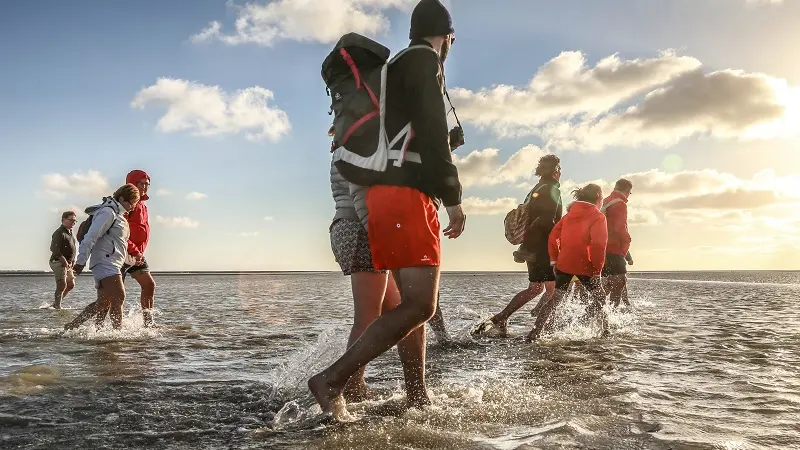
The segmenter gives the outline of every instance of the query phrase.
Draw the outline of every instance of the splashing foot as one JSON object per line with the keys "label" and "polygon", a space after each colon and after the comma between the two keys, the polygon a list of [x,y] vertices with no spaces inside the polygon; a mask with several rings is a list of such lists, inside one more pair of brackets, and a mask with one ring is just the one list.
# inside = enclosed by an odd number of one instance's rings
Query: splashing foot
{"label": "splashing foot", "polygon": [[324,413],[331,414],[334,419],[340,421],[347,421],[352,420],[352,416],[347,412],[345,401],[342,395],[342,391],[332,386],[324,375],[320,373],[309,379],[308,383],[308,387]]}

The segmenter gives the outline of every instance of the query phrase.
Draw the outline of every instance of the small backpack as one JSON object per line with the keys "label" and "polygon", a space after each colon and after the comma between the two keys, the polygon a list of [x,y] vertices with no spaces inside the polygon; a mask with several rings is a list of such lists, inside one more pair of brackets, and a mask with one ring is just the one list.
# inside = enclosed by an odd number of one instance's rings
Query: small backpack
{"label": "small backpack", "polygon": [[[409,51],[418,49],[436,52],[430,46],[416,45],[403,49],[389,61],[390,49],[358,33],[349,33],[342,36],[323,62],[321,74],[331,101],[330,114],[334,115],[332,131],[334,136],[331,148],[334,164],[342,176],[349,182],[363,186],[372,185],[387,168],[389,159],[394,160],[394,166],[401,167],[406,160],[421,164],[420,154],[406,151],[414,134],[410,122],[390,140],[385,131],[387,74],[389,66]],[[393,148],[401,143],[400,149]]]}
{"label": "small backpack", "polygon": [[529,210],[530,212],[529,204],[538,197],[538,191],[547,186],[545,183],[529,194],[524,202],[514,209],[508,212],[504,220],[505,234],[506,239],[513,245],[519,245],[524,241],[525,235],[529,226],[535,218],[530,217]]}
{"label": "small backpack", "polygon": [[[103,204],[97,205],[85,208],[85,212],[88,216],[79,226],[76,235],[77,242],[80,244],[84,238],[91,226],[94,214],[94,213],[106,206]],[[103,202],[104,204],[106,200],[105,197]],[[106,233],[107,233],[111,230],[109,229]]]}

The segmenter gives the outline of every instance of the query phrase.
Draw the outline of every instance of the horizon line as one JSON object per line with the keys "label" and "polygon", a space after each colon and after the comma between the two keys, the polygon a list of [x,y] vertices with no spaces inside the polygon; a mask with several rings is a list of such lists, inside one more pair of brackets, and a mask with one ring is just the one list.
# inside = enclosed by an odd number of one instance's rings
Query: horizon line
{"label": "horizon line", "polygon": [[[154,275],[174,276],[179,275],[265,275],[318,274],[328,274],[341,273],[337,270],[163,270],[150,272]],[[684,270],[677,269],[673,270],[649,270],[629,271],[628,274],[687,273],[708,272],[800,272],[800,269],[716,269]],[[517,274],[525,272],[524,270],[447,270],[440,273],[445,274]],[[20,269],[18,270],[0,270],[0,276],[52,276],[52,271]],[[87,271],[78,276],[90,276],[91,271]]]}

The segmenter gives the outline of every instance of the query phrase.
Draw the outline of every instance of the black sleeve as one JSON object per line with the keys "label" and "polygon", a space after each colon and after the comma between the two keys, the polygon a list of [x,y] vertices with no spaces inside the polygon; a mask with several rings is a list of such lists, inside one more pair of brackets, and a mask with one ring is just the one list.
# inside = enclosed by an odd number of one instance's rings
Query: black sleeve
{"label": "black sleeve", "polygon": [[457,169],[452,161],[444,100],[439,78],[440,74],[440,66],[437,53],[425,50],[415,50],[406,55],[405,65],[409,70],[404,71],[404,90],[407,97],[406,101],[415,138],[420,143],[419,147],[422,160],[422,173],[426,183],[432,187],[435,196],[441,199],[445,206],[455,206],[461,203],[462,189]]}
{"label": "black sleeve", "polygon": [[63,237],[61,231],[57,230],[58,231],[54,232],[51,238],[50,250],[53,256],[57,256],[58,257],[62,256],[62,249],[63,247],[61,242]]}

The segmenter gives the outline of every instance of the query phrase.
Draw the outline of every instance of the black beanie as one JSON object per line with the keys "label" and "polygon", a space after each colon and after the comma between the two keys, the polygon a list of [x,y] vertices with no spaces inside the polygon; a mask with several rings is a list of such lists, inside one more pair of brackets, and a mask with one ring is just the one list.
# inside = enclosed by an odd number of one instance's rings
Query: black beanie
{"label": "black beanie", "polygon": [[452,19],[449,12],[439,0],[421,0],[416,6],[412,12],[409,39],[417,39],[426,37],[445,36],[454,33],[454,29],[452,23]]}

